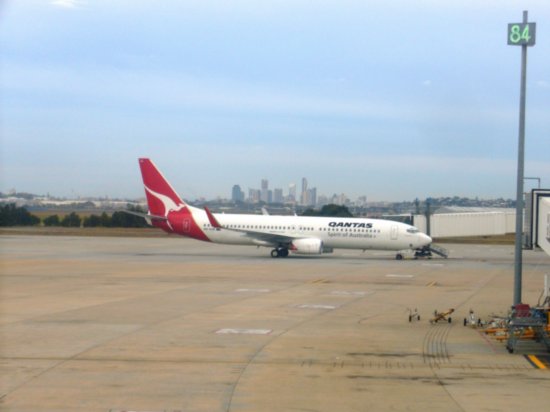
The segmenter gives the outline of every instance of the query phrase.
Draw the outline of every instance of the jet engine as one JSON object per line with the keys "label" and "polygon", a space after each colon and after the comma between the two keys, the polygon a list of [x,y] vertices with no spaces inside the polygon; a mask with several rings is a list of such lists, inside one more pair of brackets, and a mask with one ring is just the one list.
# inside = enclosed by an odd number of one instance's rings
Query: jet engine
{"label": "jet engine", "polygon": [[290,250],[297,254],[321,254],[323,251],[323,244],[322,240],[315,238],[307,238],[305,239],[297,239],[292,241],[291,245]]}

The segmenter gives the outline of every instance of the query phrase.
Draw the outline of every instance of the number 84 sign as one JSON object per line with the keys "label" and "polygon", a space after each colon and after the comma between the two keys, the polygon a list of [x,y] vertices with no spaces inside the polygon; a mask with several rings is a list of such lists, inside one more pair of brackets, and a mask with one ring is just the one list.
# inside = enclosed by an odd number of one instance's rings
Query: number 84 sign
{"label": "number 84 sign", "polygon": [[512,23],[508,25],[508,45],[533,46],[535,45],[536,33],[536,23]]}

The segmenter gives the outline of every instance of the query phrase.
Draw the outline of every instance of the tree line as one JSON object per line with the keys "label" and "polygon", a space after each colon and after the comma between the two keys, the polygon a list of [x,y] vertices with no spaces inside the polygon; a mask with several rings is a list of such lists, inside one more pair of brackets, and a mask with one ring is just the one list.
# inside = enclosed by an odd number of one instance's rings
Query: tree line
{"label": "tree line", "polygon": [[40,218],[29,213],[26,209],[22,207],[18,207],[14,204],[7,204],[0,207],[0,226],[31,226],[36,225],[40,223]]}
{"label": "tree line", "polygon": [[[18,207],[14,204],[0,205],[0,227],[13,226],[33,226],[42,224],[49,227],[110,227],[139,228],[148,226],[145,220],[141,217],[120,211],[116,211],[110,215],[104,212],[100,215],[93,214],[82,218],[75,211],[62,217],[56,214],[48,216],[43,219],[31,214],[25,207]],[[308,216],[354,217],[345,206],[333,205],[324,205],[321,210],[308,209],[301,215]],[[129,204],[126,209],[132,212],[147,213],[139,207]]]}
{"label": "tree line", "polygon": [[[120,211],[116,211],[110,215],[104,212],[100,215],[92,215],[81,218],[77,213],[73,212],[62,217],[56,214],[48,216],[42,220],[38,217],[32,214],[24,207],[18,207],[14,204],[8,204],[0,207],[0,226],[35,226],[42,223],[45,226],[52,227],[56,226],[63,227],[115,227],[138,228],[148,226],[145,220],[141,217]],[[126,210],[141,213],[146,213],[138,206],[134,206],[129,204]]]}

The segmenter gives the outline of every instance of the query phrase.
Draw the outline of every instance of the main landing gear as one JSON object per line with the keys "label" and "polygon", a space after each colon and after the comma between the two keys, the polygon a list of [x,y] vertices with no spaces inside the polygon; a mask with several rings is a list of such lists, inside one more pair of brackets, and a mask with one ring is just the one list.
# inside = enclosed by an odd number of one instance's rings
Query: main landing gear
{"label": "main landing gear", "polygon": [[271,252],[271,257],[275,258],[282,257],[286,257],[290,254],[289,253],[288,249],[283,247],[278,247],[280,248],[273,249]]}

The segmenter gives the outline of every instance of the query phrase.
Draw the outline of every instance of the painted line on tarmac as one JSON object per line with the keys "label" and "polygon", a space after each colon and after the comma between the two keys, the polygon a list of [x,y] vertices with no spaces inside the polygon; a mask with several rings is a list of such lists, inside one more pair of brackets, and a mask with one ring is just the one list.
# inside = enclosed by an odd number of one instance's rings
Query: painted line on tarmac
{"label": "painted line on tarmac", "polygon": [[374,292],[355,291],[351,291],[335,290],[330,293],[330,295],[335,296],[365,296],[369,294],[373,294]]}
{"label": "painted line on tarmac", "polygon": [[387,274],[386,277],[393,278],[414,278],[414,275],[406,274]]}
{"label": "painted line on tarmac", "polygon": [[318,309],[329,310],[333,310],[337,308],[338,307],[333,305],[319,304],[303,304],[301,305],[295,306],[300,309]]}
{"label": "painted line on tarmac", "polygon": [[258,335],[267,335],[271,333],[273,331],[270,329],[252,329],[232,328],[222,328],[224,329],[220,329],[215,332],[217,334],[237,334]]}
{"label": "painted line on tarmac", "polygon": [[548,368],[543,359],[539,359],[539,357],[534,355],[524,355],[525,357],[531,365],[537,369],[548,369]]}
{"label": "painted line on tarmac", "polygon": [[247,292],[252,293],[268,293],[272,290],[268,289],[255,289],[239,288],[241,289],[236,289],[235,292],[239,293],[243,293]]}
{"label": "painted line on tarmac", "polygon": [[181,410],[168,410],[164,409],[160,410],[149,410],[151,409],[143,410],[123,409],[110,409],[109,412],[181,412]]}

